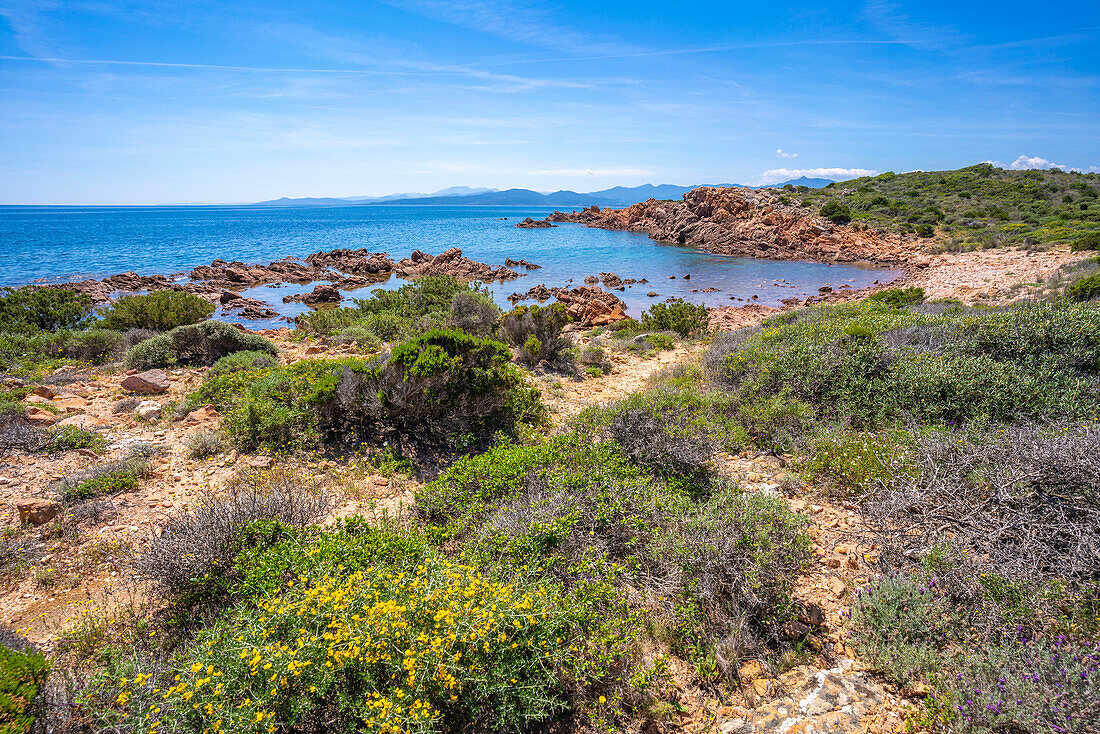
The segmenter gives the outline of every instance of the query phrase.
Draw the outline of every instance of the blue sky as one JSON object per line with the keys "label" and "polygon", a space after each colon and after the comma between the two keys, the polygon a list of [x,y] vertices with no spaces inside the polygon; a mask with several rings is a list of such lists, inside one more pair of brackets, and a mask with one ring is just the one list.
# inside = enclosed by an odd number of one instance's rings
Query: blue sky
{"label": "blue sky", "polygon": [[231,3],[106,0],[0,0],[0,203],[81,203],[243,202],[282,196],[344,196],[432,190],[452,185],[588,190],[643,183],[774,182],[805,173],[839,178],[871,171],[953,168],[986,160],[1022,167],[1051,165],[1100,171],[1100,3],[944,2],[607,2],[539,0],[239,0]]}

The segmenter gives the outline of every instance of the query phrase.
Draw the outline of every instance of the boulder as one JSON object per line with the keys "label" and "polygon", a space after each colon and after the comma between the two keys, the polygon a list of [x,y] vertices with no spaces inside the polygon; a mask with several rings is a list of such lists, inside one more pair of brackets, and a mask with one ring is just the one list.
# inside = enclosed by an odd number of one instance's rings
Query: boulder
{"label": "boulder", "polygon": [[162,369],[152,369],[129,376],[122,381],[121,387],[125,390],[139,394],[160,394],[168,391],[169,385],[167,374]]}
{"label": "boulder", "polygon": [[16,503],[16,507],[21,524],[42,525],[53,519],[60,512],[61,506],[59,502],[40,498],[19,499]]}
{"label": "boulder", "polygon": [[626,318],[625,305],[618,297],[599,288],[588,286],[581,286],[575,289],[557,288],[550,289],[558,301],[565,304],[568,315],[572,318],[575,325],[582,328],[607,324]]}
{"label": "boulder", "polygon": [[208,424],[215,422],[221,416],[212,405],[207,405],[203,407],[190,412],[186,417],[184,421],[184,425],[189,426],[194,426]]}
{"label": "boulder", "polygon": [[337,304],[341,302],[342,298],[338,290],[334,286],[327,284],[318,284],[311,293],[305,295],[302,300],[306,305],[327,304]]}
{"label": "boulder", "polygon": [[37,385],[31,392],[32,395],[38,396],[50,400],[57,394],[53,389],[45,385]]}
{"label": "boulder", "polygon": [[548,228],[557,226],[545,220],[535,220],[530,217],[527,217],[519,223],[515,225],[518,228]]}
{"label": "boulder", "polygon": [[604,286],[608,288],[618,288],[624,284],[623,280],[620,277],[613,273],[600,273],[600,278]]}
{"label": "boulder", "polygon": [[28,423],[39,426],[48,426],[53,425],[58,422],[58,417],[54,414],[42,408],[36,407],[31,407],[25,414],[25,418]]}
{"label": "boulder", "polygon": [[162,410],[162,405],[158,402],[150,400],[146,400],[138,404],[134,411],[135,415],[146,420],[155,420],[160,417]]}
{"label": "boulder", "polygon": [[105,420],[88,414],[80,414],[68,417],[55,424],[61,427],[73,426],[88,430],[104,427],[109,425]]}

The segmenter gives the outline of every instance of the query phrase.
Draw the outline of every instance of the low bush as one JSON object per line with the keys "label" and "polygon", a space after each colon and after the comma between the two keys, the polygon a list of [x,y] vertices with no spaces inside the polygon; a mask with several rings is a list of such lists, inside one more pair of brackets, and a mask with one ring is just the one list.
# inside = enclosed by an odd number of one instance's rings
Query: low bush
{"label": "low bush", "polygon": [[650,330],[675,332],[684,338],[706,332],[709,328],[709,316],[705,306],[693,304],[680,300],[669,303],[659,303],[655,304],[642,314],[641,327]]}
{"label": "low bush", "polygon": [[45,682],[50,666],[45,656],[16,634],[6,628],[0,636],[0,734],[29,734],[34,723],[34,704],[40,688]]}
{"label": "low bush", "polygon": [[503,316],[500,326],[500,333],[505,342],[514,347],[517,361],[530,365],[545,363],[549,365],[560,365],[568,362],[567,351],[572,345],[572,340],[561,332],[571,320],[566,311],[564,304],[556,303],[546,307],[538,306],[519,306]]}
{"label": "low bush", "polygon": [[375,290],[369,299],[355,300],[356,305],[364,313],[376,313],[387,312],[413,320],[418,319],[432,312],[448,311],[456,294],[464,291],[471,292],[481,292],[476,284],[466,284],[451,276],[425,276],[394,290]]}
{"label": "low bush", "polygon": [[259,520],[274,521],[295,527],[302,527],[320,521],[331,508],[333,499],[323,479],[304,471],[280,467],[270,470],[245,472],[234,479],[223,496],[207,495],[190,509],[172,515],[165,521],[162,532],[136,561],[137,572],[168,598],[193,603],[214,599],[227,592],[234,578],[234,561],[241,548],[241,541],[247,525]]}
{"label": "low bush", "polygon": [[1079,302],[1090,301],[1100,298],[1100,275],[1092,275],[1080,279],[1067,286],[1065,293],[1068,299]]}
{"label": "low bush", "polygon": [[1071,251],[1075,252],[1086,251],[1100,250],[1100,231],[1089,232],[1080,236],[1071,243]]}
{"label": "low bush", "polygon": [[825,203],[819,211],[820,215],[831,222],[838,224],[846,224],[850,222],[852,218],[852,214],[850,208],[846,204],[833,200]]}
{"label": "low bush", "polygon": [[225,438],[220,430],[201,430],[189,433],[185,439],[185,443],[190,458],[200,460],[212,457],[225,450],[227,446]]}
{"label": "low bush", "polygon": [[925,293],[923,288],[915,287],[908,287],[904,288],[892,288],[879,291],[868,296],[868,300],[878,302],[896,308],[902,308],[906,306],[922,303],[925,299]]}
{"label": "low bush", "polygon": [[57,452],[84,448],[99,451],[103,450],[107,444],[107,438],[96,431],[73,426],[66,426],[62,427],[51,427],[46,430],[45,443],[37,450],[47,452]]}
{"label": "low bush", "polygon": [[959,734],[985,734],[989,732],[1012,732],[1020,734],[1045,734],[1052,732],[1071,734],[1087,734],[1095,729],[1100,703],[1100,646],[1081,643],[1070,638],[1060,637],[1053,640],[1032,640],[1012,641],[990,647],[979,648],[956,664],[959,670],[955,676],[945,676],[944,687],[950,694],[943,717]]}
{"label": "low bush", "polygon": [[450,306],[449,326],[476,336],[487,337],[492,336],[500,320],[501,310],[486,294],[476,291],[459,291],[453,295]]}
{"label": "low bush", "polygon": [[98,497],[137,489],[141,478],[148,474],[150,467],[150,459],[161,451],[160,447],[149,444],[134,444],[121,459],[97,466],[64,477],[52,486],[62,497],[65,502],[71,503]]}
{"label": "low bush", "polygon": [[211,365],[226,355],[236,352],[262,352],[272,355],[278,355],[277,348],[270,341],[259,335],[244,332],[226,323],[215,321],[205,321],[197,324],[177,327],[168,332],[141,342],[130,349],[126,355],[126,366],[142,370],[179,365]]}
{"label": "low bush", "polygon": [[818,419],[847,423],[857,428],[876,428],[902,419],[941,423],[1016,421],[1031,418],[1090,418],[1100,416],[1096,375],[1100,375],[1100,307],[1062,303],[1035,304],[997,309],[968,310],[953,308],[934,315],[890,308],[873,301],[810,309],[788,323],[771,322],[765,328],[716,346],[708,364],[722,364],[715,377],[749,402],[786,396],[812,406]]}
{"label": "low bush", "polygon": [[636,408],[624,410],[613,417],[609,426],[609,434],[618,445],[628,460],[647,467],[656,473],[693,477],[704,483],[710,471],[714,448],[713,444],[706,435],[689,429],[673,428],[649,411]]}
{"label": "low bush", "polygon": [[898,684],[904,686],[920,680],[930,680],[944,663],[944,651],[957,641],[957,620],[952,619],[950,606],[938,589],[913,577],[903,575],[883,577],[859,592],[851,607],[851,627],[854,646],[864,660],[887,674]]}
{"label": "low bush", "polygon": [[[613,441],[593,442],[589,436],[574,433],[557,436],[533,446],[501,445],[479,456],[463,458],[417,494],[417,510],[436,538],[462,544],[475,558],[496,559],[548,569],[572,594],[602,584],[609,592],[593,605],[591,613],[609,623],[633,624],[630,608],[647,616],[666,641],[698,661],[713,657],[720,641],[736,655],[763,649],[789,611],[789,585],[809,556],[801,518],[787,510],[783,501],[744,493],[720,484],[708,493],[694,463],[702,453],[674,444],[671,453],[688,465],[686,473],[654,469],[649,455],[639,454],[634,462]],[[617,654],[630,658],[630,652],[616,645]],[[627,595],[627,586],[645,593]],[[609,633],[606,627],[593,638]]]}
{"label": "low bush", "polygon": [[[144,728],[163,724],[185,731],[267,732],[276,723],[296,729],[440,733],[468,728],[483,731],[521,731],[546,721],[566,707],[560,678],[569,650],[563,643],[568,629],[568,616],[555,605],[556,589],[546,582],[517,575],[505,580],[428,552],[414,540],[359,526],[296,538],[248,552],[248,569],[269,569],[260,581],[266,590],[253,603],[234,608],[198,635],[194,643],[179,654],[175,669],[161,680],[125,681],[120,699],[140,722],[153,703],[153,714]],[[256,533],[288,536],[288,531],[274,524],[253,524]]]}
{"label": "low bush", "polygon": [[207,300],[186,292],[171,290],[162,290],[143,295],[124,296],[103,311],[101,315],[104,328],[120,331],[132,329],[146,329],[158,332],[166,332],[179,327],[194,324],[207,319],[215,312],[215,306]]}
{"label": "low bush", "polygon": [[92,310],[92,300],[85,294],[57,288],[32,287],[16,290],[7,287],[1,291],[4,295],[0,296],[0,331],[15,333],[32,333],[38,331],[52,332],[82,328],[90,321]]}
{"label": "low bush", "polygon": [[540,422],[544,416],[537,390],[526,386],[521,375],[509,363],[509,353],[503,344],[451,330],[431,331],[395,348],[386,364],[377,392],[385,425],[404,439],[420,438],[424,443],[445,442],[452,437],[464,435],[487,438],[498,431],[513,432],[518,423]]}
{"label": "low bush", "polygon": [[206,374],[216,376],[244,370],[258,370],[273,367],[278,362],[272,353],[265,351],[239,351],[227,355],[217,360]]}
{"label": "low bush", "polygon": [[1048,630],[1100,635],[1100,431],[1096,427],[1030,426],[970,431],[927,431],[913,438],[906,450],[908,469],[889,477],[862,498],[862,513],[868,528],[882,548],[880,562],[884,570],[922,571],[934,578],[939,588],[956,600],[969,628],[980,634],[1005,635],[1020,626],[1039,633]]}
{"label": "low bush", "polygon": [[597,344],[591,343],[581,349],[577,359],[578,363],[587,368],[594,368],[597,374],[607,374],[611,372],[612,368],[612,363],[606,349]]}
{"label": "low bush", "polygon": [[142,402],[142,398],[134,396],[130,396],[117,401],[112,407],[112,413],[117,414],[131,413]]}

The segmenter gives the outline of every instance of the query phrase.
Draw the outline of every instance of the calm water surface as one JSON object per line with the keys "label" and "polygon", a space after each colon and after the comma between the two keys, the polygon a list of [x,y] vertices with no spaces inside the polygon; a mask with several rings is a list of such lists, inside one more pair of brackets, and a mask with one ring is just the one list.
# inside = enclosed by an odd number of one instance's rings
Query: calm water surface
{"label": "calm water surface", "polygon": [[[498,303],[508,308],[507,296],[543,282],[550,287],[582,283],[586,275],[611,271],[623,278],[649,279],[618,293],[635,317],[651,303],[673,296],[712,306],[751,303],[779,305],[780,299],[815,294],[821,285],[862,287],[896,278],[901,271],[858,266],[758,260],[711,255],[687,246],[658,243],[641,234],[564,225],[549,229],[517,229],[514,225],[525,216],[544,217],[552,208],[365,206],[328,208],[169,207],[0,207],[0,246],[6,256],[0,260],[0,287],[106,276],[130,270],[141,274],[180,273],[218,258],[264,264],[288,256],[303,257],[317,251],[338,248],[365,248],[388,253],[395,261],[417,249],[436,254],[455,245],[472,259],[500,266],[508,256],[544,266],[510,283],[488,285]],[[269,301],[284,315],[296,315],[307,307],[280,302],[283,296],[313,288],[291,285],[250,289],[247,294]],[[399,286],[403,281],[393,278],[370,288]],[[345,295],[365,297],[369,288]],[[707,287],[720,289],[710,293],[697,292]]]}

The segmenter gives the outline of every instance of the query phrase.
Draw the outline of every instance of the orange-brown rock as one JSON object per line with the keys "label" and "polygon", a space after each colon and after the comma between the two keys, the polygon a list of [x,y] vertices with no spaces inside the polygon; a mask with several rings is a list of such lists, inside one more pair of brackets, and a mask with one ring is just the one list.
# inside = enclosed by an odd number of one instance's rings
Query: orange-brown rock
{"label": "orange-brown rock", "polygon": [[712,253],[779,260],[860,261],[885,263],[906,262],[916,255],[916,248],[900,237],[831,223],[795,207],[782,204],[774,192],[737,187],[723,188],[701,187],[685,193],[682,201],[660,201],[653,199],[619,210],[591,207],[572,213],[556,212],[548,217],[548,221],[580,223],[595,227],[645,232],[656,240],[692,245]]}
{"label": "orange-brown rock", "polygon": [[454,247],[434,256],[415,249],[410,258],[405,258],[396,264],[395,271],[400,276],[414,278],[436,275],[449,275],[461,280],[479,280],[484,282],[512,280],[520,276],[517,272],[503,266],[494,268],[487,264],[471,260],[463,256],[460,248]]}
{"label": "orange-brown rock", "polygon": [[586,327],[603,325],[626,318],[625,305],[618,297],[597,287],[581,286],[571,290],[564,288],[552,288],[551,292],[558,301],[565,304],[568,315],[573,319],[573,323],[580,327]]}

